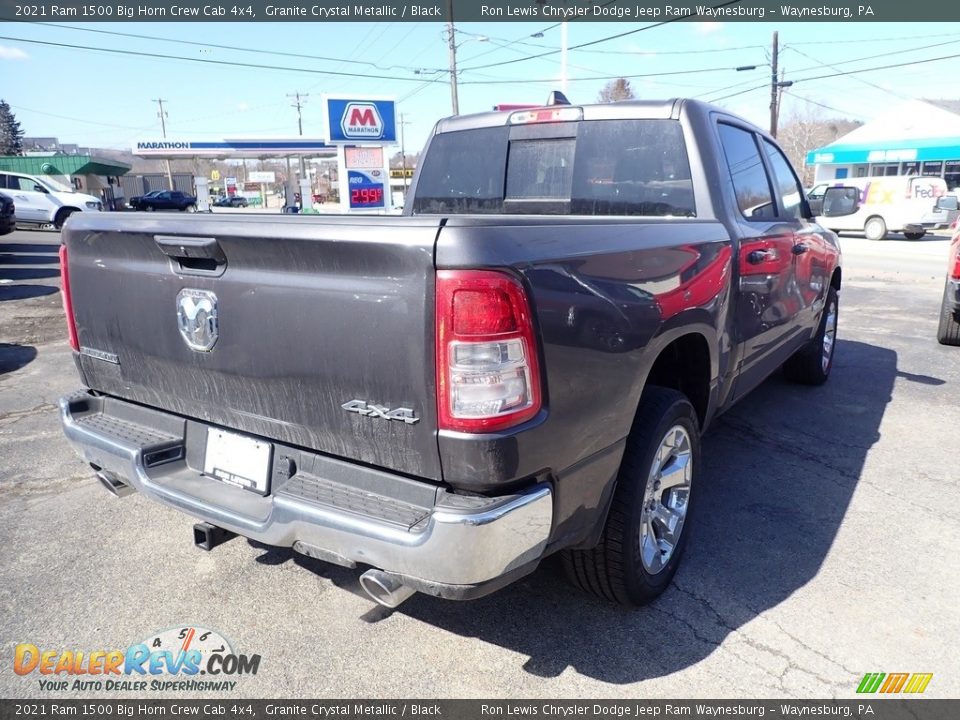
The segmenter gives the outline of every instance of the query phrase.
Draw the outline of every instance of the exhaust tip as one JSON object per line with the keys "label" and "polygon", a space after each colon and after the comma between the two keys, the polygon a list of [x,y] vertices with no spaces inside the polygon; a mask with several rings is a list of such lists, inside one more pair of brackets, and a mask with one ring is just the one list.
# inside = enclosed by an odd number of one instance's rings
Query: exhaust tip
{"label": "exhaust tip", "polygon": [[371,569],[361,575],[360,582],[365,592],[377,603],[388,608],[395,608],[415,594],[415,590],[405,585],[393,576],[376,569]]}
{"label": "exhaust tip", "polygon": [[96,477],[109,492],[116,497],[124,497],[136,491],[135,488],[127,484],[118,476],[112,472],[100,469],[96,471]]}

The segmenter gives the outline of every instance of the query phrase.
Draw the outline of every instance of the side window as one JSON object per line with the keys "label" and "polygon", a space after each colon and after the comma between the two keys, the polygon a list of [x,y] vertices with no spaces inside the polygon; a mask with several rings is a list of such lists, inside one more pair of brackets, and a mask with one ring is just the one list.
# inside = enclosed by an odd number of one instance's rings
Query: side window
{"label": "side window", "polygon": [[21,191],[34,191],[35,187],[37,184],[33,179],[21,176],[17,176],[15,177],[11,177],[14,186],[13,189],[18,189]]}
{"label": "side window", "polygon": [[764,138],[762,143],[766,153],[773,173],[774,185],[780,200],[783,216],[799,220],[802,216],[802,189],[797,181],[789,163],[778,148]]}
{"label": "side window", "polygon": [[770,185],[753,133],[741,129],[733,126],[721,123],[718,127],[722,145],[733,183],[738,206],[745,218],[752,219],[770,219],[776,217],[777,211],[770,189]]}
{"label": "side window", "polygon": [[7,187],[7,177],[4,173],[0,173],[0,189],[6,189]]}

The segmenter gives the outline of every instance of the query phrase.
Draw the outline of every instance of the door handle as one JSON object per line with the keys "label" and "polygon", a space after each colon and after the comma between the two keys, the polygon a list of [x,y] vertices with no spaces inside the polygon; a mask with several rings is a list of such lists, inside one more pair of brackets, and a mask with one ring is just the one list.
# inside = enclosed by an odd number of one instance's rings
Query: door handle
{"label": "door handle", "polygon": [[756,265],[767,261],[771,261],[777,259],[777,254],[775,250],[769,249],[767,250],[756,250],[749,252],[746,258],[748,263]]}
{"label": "door handle", "polygon": [[800,255],[808,251],[809,247],[804,243],[799,243],[792,246],[792,253],[795,255]]}

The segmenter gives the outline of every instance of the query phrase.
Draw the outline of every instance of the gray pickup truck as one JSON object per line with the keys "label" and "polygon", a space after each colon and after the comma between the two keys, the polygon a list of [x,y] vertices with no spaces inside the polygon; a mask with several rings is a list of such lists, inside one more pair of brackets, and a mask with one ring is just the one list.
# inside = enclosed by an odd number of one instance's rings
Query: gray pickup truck
{"label": "gray pickup truck", "polygon": [[404,216],[320,217],[81,214],[63,232],[62,273],[69,336],[84,389],[61,400],[63,430],[106,488],[118,497],[134,490],[196,517],[195,542],[206,550],[236,534],[346,567],[366,566],[361,583],[374,600],[392,608],[417,591],[449,599],[478,598],[529,573],[556,551],[576,585],[621,604],[646,604],[666,589],[681,559],[697,501],[701,434],[714,418],[782,366],[790,379],[821,384],[830,374],[836,339],[841,269],[837,237],[814,221],[795,173],[776,143],[759,129],[718,108],[688,99],[586,106],[563,105],[444,119],[434,128],[414,178]]}

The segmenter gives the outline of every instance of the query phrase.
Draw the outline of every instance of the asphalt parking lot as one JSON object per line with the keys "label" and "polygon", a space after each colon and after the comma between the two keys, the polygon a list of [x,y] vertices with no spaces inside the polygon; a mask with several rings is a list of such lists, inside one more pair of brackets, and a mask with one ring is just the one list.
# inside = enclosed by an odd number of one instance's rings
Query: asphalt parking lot
{"label": "asphalt parking lot", "polygon": [[857,237],[842,238],[845,260],[838,350],[833,376],[823,388],[795,387],[776,376],[719,420],[705,439],[700,512],[685,563],[670,590],[651,607],[629,611],[595,599],[567,585],[554,562],[500,593],[469,603],[452,603],[417,595],[393,612],[375,606],[359,589],[359,573],[237,538],[207,554],[192,546],[191,518],[134,495],[119,501],[108,495],[63,440],[55,408],[57,398],[79,386],[65,336],[58,286],[57,232],[19,231],[0,240],[0,563],[0,697],[83,697],[85,693],[40,691],[36,677],[15,676],[10,660],[19,642],[59,649],[120,649],[166,628],[194,625],[219,630],[239,651],[263,656],[258,674],[240,680],[233,697],[851,697],[865,672],[933,672],[926,697],[960,696],[960,611],[960,505],[957,431],[960,427],[960,349],[939,346],[935,337],[947,246],[946,236],[872,243]]}

